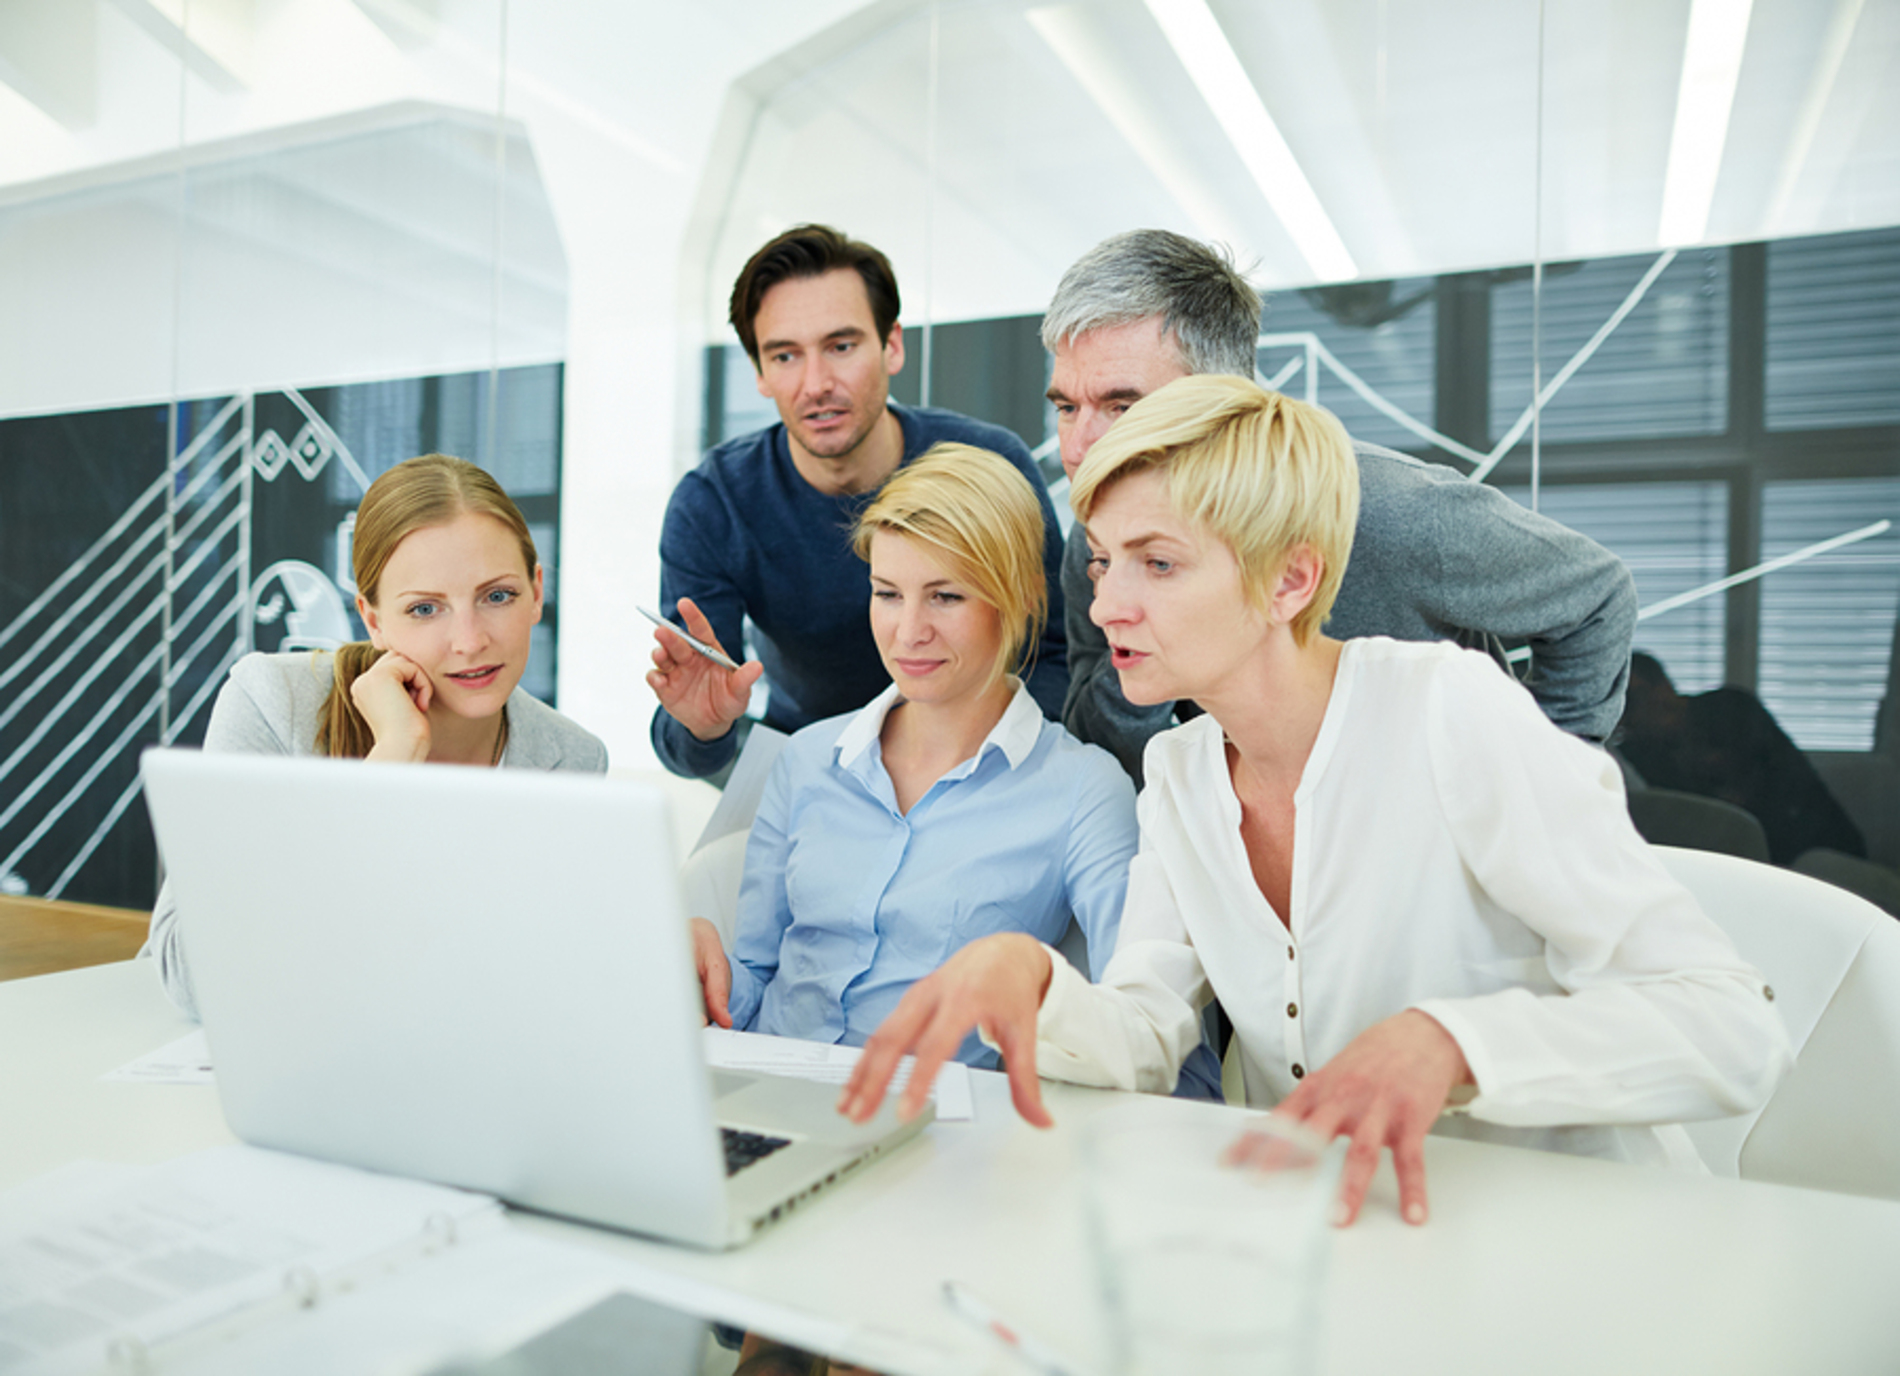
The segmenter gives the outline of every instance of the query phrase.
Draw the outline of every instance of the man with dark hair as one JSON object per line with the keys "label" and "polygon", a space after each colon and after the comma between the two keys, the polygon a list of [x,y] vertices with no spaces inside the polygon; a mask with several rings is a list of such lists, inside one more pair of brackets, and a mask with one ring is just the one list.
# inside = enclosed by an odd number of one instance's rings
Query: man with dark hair
{"label": "man with dark hair", "polygon": [[[1355,440],[1361,487],[1360,514],[1350,560],[1326,631],[1337,638],[1383,635],[1406,640],[1448,639],[1503,655],[1505,645],[1528,645],[1531,655],[1526,685],[1549,718],[1565,730],[1598,743],[1608,736],[1621,714],[1636,607],[1634,584],[1622,562],[1591,540],[1450,469]],[[1254,378],[1262,299],[1231,262],[1210,247],[1168,231],[1142,230],[1111,237],[1083,256],[1065,274],[1043,320],[1042,339],[1054,359],[1049,398],[1056,409],[1063,467],[1072,476],[1092,445],[1134,401],[1183,375],[1219,372]],[[1075,734],[1114,752],[1138,784],[1146,740],[1194,711],[1193,704],[1132,705],[1122,694],[1103,633],[1090,622],[1089,549],[1079,525],[1071,533],[1064,560],[1070,680],[1063,720]]]}
{"label": "man with dark hair", "polygon": [[730,319],[757,371],[757,389],[775,402],[781,423],[718,445],[680,481],[669,502],[661,538],[661,599],[690,634],[739,657],[749,622],[760,660],[731,671],[694,652],[677,633],[659,629],[650,682],[660,700],[650,735],[665,767],[688,778],[712,776],[731,763],[753,684],[763,675],[770,689],[764,722],[785,732],[862,706],[889,684],[868,625],[869,575],[848,544],[857,516],[889,475],[940,441],[955,441],[998,452],[1027,476],[1045,513],[1049,620],[1025,679],[1045,715],[1059,717],[1066,685],[1059,528],[1040,473],[1022,440],[1004,428],[942,410],[890,404],[889,383],[905,362],[897,283],[885,255],[824,225],[803,225],[775,237],[748,260],[731,293]]}

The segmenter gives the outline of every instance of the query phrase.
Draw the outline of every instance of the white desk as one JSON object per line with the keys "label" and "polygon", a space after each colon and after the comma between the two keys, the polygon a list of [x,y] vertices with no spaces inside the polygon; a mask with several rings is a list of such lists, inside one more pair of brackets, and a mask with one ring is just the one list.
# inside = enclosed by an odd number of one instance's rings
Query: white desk
{"label": "white desk", "polygon": [[[1427,1152],[1434,1221],[1414,1230],[1396,1220],[1389,1168],[1359,1224],[1336,1237],[1323,1366],[1333,1376],[1367,1373],[1811,1373],[1900,1373],[1900,1204],[1642,1169],[1437,1139]],[[976,1075],[977,1122],[935,1125],[925,1137],[736,1253],[711,1256],[524,1215],[529,1230],[639,1258],[749,1296],[849,1322],[867,1320],[953,1351],[983,1346],[941,1307],[938,1286],[957,1277],[1080,1361],[1099,1360],[1101,1343],[1083,1244],[1073,1126],[1115,1096],[1050,1085],[1058,1129],[1041,1134],[1016,1120],[999,1076]],[[99,1082],[97,1076],[190,1030],[165,1003],[151,969],[126,963],[0,984],[0,1189],[79,1157],[144,1163],[230,1140],[210,1088]]]}

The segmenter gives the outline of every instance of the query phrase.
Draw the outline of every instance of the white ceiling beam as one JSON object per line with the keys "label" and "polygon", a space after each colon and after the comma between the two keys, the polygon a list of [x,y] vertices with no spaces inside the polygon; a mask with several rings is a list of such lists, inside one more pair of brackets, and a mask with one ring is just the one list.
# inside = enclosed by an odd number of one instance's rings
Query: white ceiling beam
{"label": "white ceiling beam", "polygon": [[255,79],[253,0],[110,0],[139,28],[179,59],[191,73],[222,94],[239,94],[254,87]]}
{"label": "white ceiling beam", "polygon": [[0,80],[69,131],[90,128],[97,116],[97,59],[95,3],[91,0],[5,0],[0,5]]}
{"label": "white ceiling beam", "polygon": [[1219,195],[1201,179],[1189,159],[1167,134],[1165,120],[1150,117],[1140,79],[1117,61],[1080,4],[1035,7],[1025,12],[1026,20],[1192,222],[1201,236],[1239,248],[1252,238],[1228,212]]}
{"label": "white ceiling beam", "polygon": [[410,52],[428,45],[436,39],[440,23],[436,0],[354,0],[356,7],[368,18],[402,51]]}
{"label": "white ceiling beam", "polygon": [[1144,0],[1147,7],[1271,207],[1320,282],[1350,281],[1360,275],[1353,259],[1222,28],[1204,0]]}

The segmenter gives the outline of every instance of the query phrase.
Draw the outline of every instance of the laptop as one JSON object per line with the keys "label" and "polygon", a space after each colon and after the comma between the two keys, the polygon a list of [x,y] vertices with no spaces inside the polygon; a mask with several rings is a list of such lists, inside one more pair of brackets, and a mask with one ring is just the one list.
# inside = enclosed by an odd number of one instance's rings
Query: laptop
{"label": "laptop", "polygon": [[245,1142],[483,1191],[530,1209],[712,1249],[733,1246],[920,1130],[931,1114],[900,1126],[888,1106],[861,1128],[835,1113],[836,1086],[708,1069],[702,1052],[701,1004],[663,794],[651,786],[585,775],[154,750],[143,755],[142,774],[161,852],[175,891],[186,954],[228,1124]]}

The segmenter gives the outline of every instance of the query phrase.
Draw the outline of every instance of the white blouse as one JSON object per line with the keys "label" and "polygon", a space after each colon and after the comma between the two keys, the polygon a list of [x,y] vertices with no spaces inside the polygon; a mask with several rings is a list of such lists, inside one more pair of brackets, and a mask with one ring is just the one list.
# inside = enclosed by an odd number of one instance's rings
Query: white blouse
{"label": "white blouse", "polygon": [[1204,716],[1150,741],[1138,809],[1141,832],[1117,949],[1098,986],[1058,962],[1039,1019],[1038,1069],[1053,1079],[1163,1092],[1200,1038],[1199,1009],[1217,997],[1234,1023],[1249,1104],[1270,1107],[1372,1024],[1412,1006],[1431,1014],[1458,1041],[1478,1085],[1466,1120],[1441,1119],[1439,1131],[1586,1155],[1695,1165],[1694,1151],[1682,1129],[1648,1126],[1747,1111],[1765,1099],[1791,1055],[1771,991],[1633,830],[1615,762],[1549,724],[1527,692],[1478,651],[1376,638],[1346,641],[1325,718],[1297,789],[1289,921],[1280,921],[1253,880],[1219,723]]}

